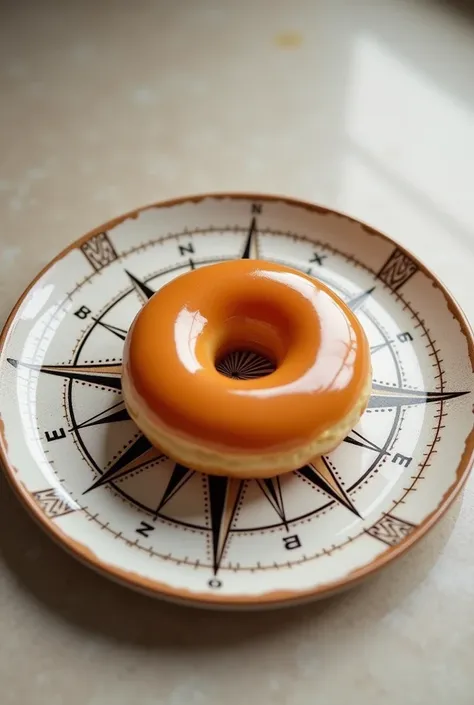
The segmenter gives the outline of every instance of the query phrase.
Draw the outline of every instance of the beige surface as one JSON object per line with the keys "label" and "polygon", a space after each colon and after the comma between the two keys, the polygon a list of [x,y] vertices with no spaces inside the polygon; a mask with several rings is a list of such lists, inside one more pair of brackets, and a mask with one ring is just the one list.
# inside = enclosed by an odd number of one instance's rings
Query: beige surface
{"label": "beige surface", "polygon": [[[472,174],[474,159],[474,20],[459,1],[449,10],[435,2],[388,0],[373,3],[307,0],[227,2],[223,0],[60,2],[61,0],[0,4],[0,290],[2,319],[35,272],[74,237],[123,211],[160,198],[215,189],[261,190],[299,196],[346,210],[397,237],[438,272],[474,319],[472,292],[473,237]],[[1,478],[0,509],[0,705],[129,705],[251,702],[296,705],[320,703],[467,705],[473,703],[474,619],[474,512],[473,481],[445,520],[407,556],[366,585],[330,601],[288,611],[249,615],[213,614],[177,608],[131,594],[82,568],[34,527]]]}

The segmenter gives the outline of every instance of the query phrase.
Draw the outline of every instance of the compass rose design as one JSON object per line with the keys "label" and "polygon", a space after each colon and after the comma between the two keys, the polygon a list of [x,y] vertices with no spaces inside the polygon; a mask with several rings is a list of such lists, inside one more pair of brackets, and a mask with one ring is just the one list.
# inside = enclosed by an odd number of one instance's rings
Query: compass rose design
{"label": "compass rose design", "polygon": [[[193,478],[200,477],[202,490],[206,498],[207,529],[206,537],[209,541],[211,576],[207,584],[212,590],[221,587],[220,573],[236,517],[250,494],[249,486],[254,485],[265,499],[275,516],[275,526],[281,526],[287,533],[285,549],[301,548],[300,538],[289,530],[296,517],[288,515],[285,503],[285,486],[289,477],[246,481],[211,475],[201,476],[191,468],[174,463],[163,491],[137,529],[140,536],[147,537],[160,517],[171,519],[166,507],[183,492]],[[75,382],[97,390],[103,390],[105,399],[109,399],[112,390],[117,396],[113,404],[103,404],[106,408],[78,422],[72,412],[73,422],[67,432],[80,439],[82,431],[93,428],[109,428],[121,422],[132,422],[121,398],[121,360],[74,362],[66,364],[35,364],[9,356],[8,363],[16,369],[27,368],[38,371],[44,376],[56,377],[66,381],[70,389]],[[382,445],[356,428],[345,439],[344,444],[373,453],[376,460],[352,487],[366,480],[378,461],[390,457],[407,466],[412,459],[393,449],[392,443],[402,409],[443,403],[465,395],[467,391],[421,390],[402,383],[394,384],[375,380],[373,385],[367,413],[394,410],[396,417],[392,430]],[[83,490],[83,497],[107,489],[118,491],[118,481],[137,474],[166,459],[138,430],[133,440],[106,468],[96,467],[96,475]],[[327,500],[323,507],[334,505],[362,522],[364,515],[330,456],[321,456],[290,474],[294,480],[302,481],[324,495]],[[379,271],[377,285],[345,295],[346,302],[353,311],[363,311],[379,287],[389,287],[394,293],[416,273],[412,262],[401,260],[396,250]],[[245,380],[271,374],[275,368],[270,361],[250,351],[240,350],[233,352],[218,363],[217,369],[224,375]],[[367,533],[390,547],[413,530],[416,525],[385,513],[379,523]],[[101,233],[99,242],[85,244],[81,249],[96,271],[119,258],[107,234]],[[127,328],[107,322],[105,313],[95,317],[88,307],[83,306],[75,313],[91,322],[87,335],[97,327],[122,343],[126,340]],[[129,286],[125,295],[134,294],[142,306],[154,295],[153,276],[143,279],[130,268],[123,267]],[[248,229],[244,234],[241,258],[261,257],[259,235],[257,216],[252,215]],[[328,253],[314,252],[307,271],[324,277],[323,265]],[[385,336],[385,340],[372,344],[371,351],[374,360],[393,346],[394,341]],[[194,246],[177,245],[182,255],[188,252],[191,256],[187,264],[191,268],[208,263],[196,261]],[[41,494],[37,498],[49,507],[56,507],[54,496]],[[57,440],[66,436],[66,431],[62,429],[54,436],[46,435],[46,441]],[[408,341],[412,335],[408,333],[399,333],[399,342]],[[103,265],[104,254],[112,260]]]}

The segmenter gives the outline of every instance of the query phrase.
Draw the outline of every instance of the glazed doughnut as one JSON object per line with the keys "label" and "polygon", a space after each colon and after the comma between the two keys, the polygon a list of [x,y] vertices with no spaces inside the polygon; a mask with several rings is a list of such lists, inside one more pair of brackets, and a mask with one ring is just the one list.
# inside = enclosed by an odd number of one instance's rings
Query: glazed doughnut
{"label": "glazed doughnut", "polygon": [[[269,477],[301,467],[314,457],[334,449],[357,423],[366,406],[371,389],[370,349],[363,328],[354,313],[323,283],[288,267],[257,260],[235,260],[199,268],[175,279],[161,288],[145,305],[134,320],[126,340],[122,375],[124,399],[131,417],[152,443],[175,461],[201,471],[244,478]],[[250,350],[274,362],[276,370],[264,377],[248,380],[228,378],[215,368],[225,355],[238,350]]]}

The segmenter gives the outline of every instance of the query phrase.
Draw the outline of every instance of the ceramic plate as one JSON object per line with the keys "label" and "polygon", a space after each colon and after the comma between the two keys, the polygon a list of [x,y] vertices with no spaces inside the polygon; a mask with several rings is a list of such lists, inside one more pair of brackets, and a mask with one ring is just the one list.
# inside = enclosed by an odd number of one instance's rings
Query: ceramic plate
{"label": "ceramic plate", "polygon": [[[23,503],[48,533],[87,565],[129,586],[156,595],[203,605],[247,607],[289,603],[324,595],[357,582],[404,552],[440,518],[468,475],[473,447],[473,341],[467,321],[447,291],[418,260],[386,237],[348,217],[320,207],[277,197],[245,195],[213,195],[158,204],[126,215],[95,230],[64,251],[39,276],[23,296],[8,321],[2,337],[0,403],[2,423],[2,453],[6,472]],[[203,475],[175,463],[154,450],[129,418],[121,396],[121,357],[127,329],[140,307],[166,282],[192,269],[245,254],[289,265],[324,280],[357,312],[370,340],[373,365],[373,392],[365,415],[336,451],[277,479],[243,482]],[[242,353],[226,360],[221,372],[248,378],[258,373],[259,361]]]}

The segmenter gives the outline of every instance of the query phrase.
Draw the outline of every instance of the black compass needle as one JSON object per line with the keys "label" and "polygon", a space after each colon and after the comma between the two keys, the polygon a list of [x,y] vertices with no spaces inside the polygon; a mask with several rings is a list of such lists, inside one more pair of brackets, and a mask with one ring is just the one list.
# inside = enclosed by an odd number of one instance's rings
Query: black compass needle
{"label": "black compass needle", "polygon": [[245,246],[241,259],[252,259],[252,250],[255,245],[254,240],[256,229],[256,217],[253,215],[250,225]]}

